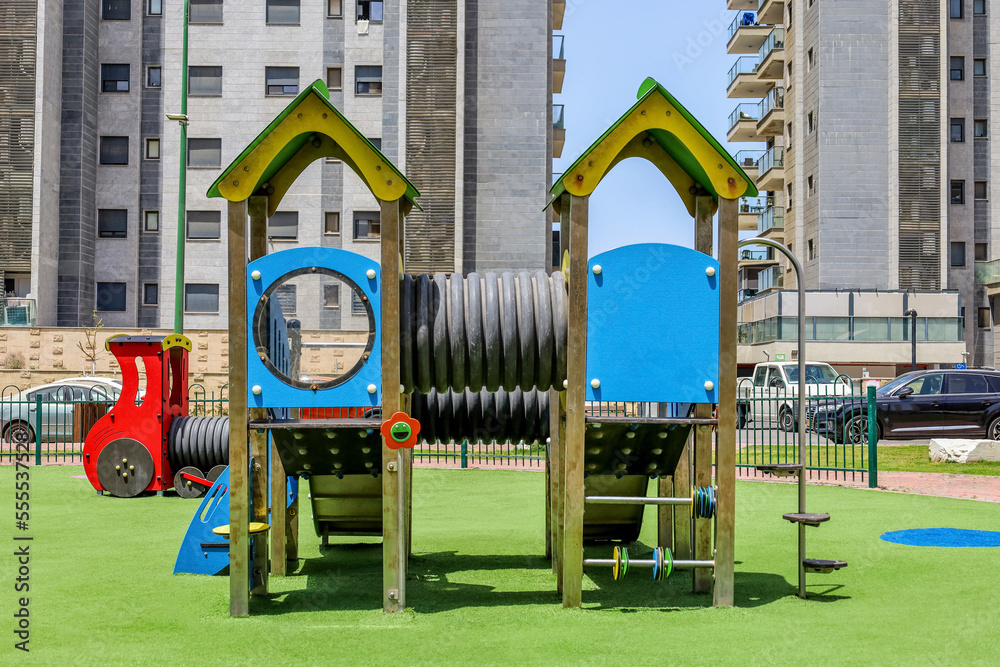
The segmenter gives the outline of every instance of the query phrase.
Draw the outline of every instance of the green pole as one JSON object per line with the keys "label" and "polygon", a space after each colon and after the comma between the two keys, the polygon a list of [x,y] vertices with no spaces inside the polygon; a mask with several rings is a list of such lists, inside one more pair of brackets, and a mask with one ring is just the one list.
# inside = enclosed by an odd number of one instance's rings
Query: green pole
{"label": "green pole", "polygon": [[869,458],[869,488],[876,488],[878,482],[877,459],[877,434],[876,411],[876,391],[874,386],[868,386],[867,391],[868,436]]}
{"label": "green pole", "polygon": [[36,407],[35,416],[36,420],[35,427],[35,465],[40,467],[41,463],[42,422],[42,398],[40,393],[36,395]]}
{"label": "green pole", "polygon": [[[187,122],[186,118],[180,122],[180,147],[178,197],[178,224],[177,229],[174,322],[174,333],[183,334],[185,248],[186,188],[186,160]],[[184,4],[181,73],[181,114],[186,117],[187,111],[188,59],[188,44],[189,0],[185,0]]]}

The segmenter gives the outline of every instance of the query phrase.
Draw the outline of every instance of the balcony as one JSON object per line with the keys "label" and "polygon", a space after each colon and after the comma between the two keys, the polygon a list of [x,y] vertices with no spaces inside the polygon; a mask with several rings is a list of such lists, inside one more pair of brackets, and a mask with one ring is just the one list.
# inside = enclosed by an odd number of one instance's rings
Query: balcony
{"label": "balcony", "polygon": [[738,218],[739,226],[739,231],[757,231],[759,216],[767,210],[769,198],[763,197],[742,197],[739,203],[739,214]]}
{"label": "balcony", "polygon": [[784,134],[785,112],[783,107],[784,99],[784,87],[776,87],[771,89],[758,105],[757,114],[758,121],[755,134],[762,137],[778,136]]}
{"label": "balcony", "polygon": [[753,56],[743,56],[738,59],[728,73],[727,98],[762,98],[773,85],[773,82],[764,82],[758,79],[757,74],[759,63],[758,57]]}
{"label": "balcony", "polygon": [[4,298],[0,300],[0,327],[9,327],[18,326],[31,327],[35,326],[36,320],[36,304],[35,299],[17,298]]}
{"label": "balcony", "polygon": [[747,266],[765,266],[776,263],[774,259],[774,251],[762,246],[748,246],[740,249],[738,264],[740,267]]}
{"label": "balcony", "polygon": [[760,0],[727,0],[727,10],[737,10],[742,11],[747,10],[752,11],[756,11]]}
{"label": "balcony", "polygon": [[768,191],[782,190],[784,186],[784,147],[776,146],[768,150],[757,163],[758,169],[758,173],[757,186],[759,190]]}
{"label": "balcony", "polygon": [[554,95],[562,93],[563,84],[565,75],[566,63],[564,52],[564,35],[553,35],[552,86]]}
{"label": "balcony", "polygon": [[552,0],[552,26],[554,30],[561,30],[563,26],[563,22],[566,9],[566,0]]}
{"label": "balcony", "polygon": [[746,289],[738,291],[738,303],[741,303],[754,297],[757,295],[757,289],[751,288]]}
{"label": "balcony", "polygon": [[768,238],[772,238],[779,234],[783,237],[784,221],[784,207],[769,206],[758,218],[757,231],[760,236]]}
{"label": "balcony", "polygon": [[560,158],[562,153],[565,142],[564,104],[553,105],[553,158]]}
{"label": "balcony", "polygon": [[1000,294],[1000,260],[993,260],[985,262],[975,262],[974,271],[974,281],[977,286],[985,286],[987,289],[987,295],[992,296]]}
{"label": "balcony", "polygon": [[738,104],[735,110],[729,115],[729,129],[726,137],[729,142],[758,142],[765,141],[757,134],[758,120],[758,105],[750,103]]}
{"label": "balcony", "polygon": [[728,54],[756,54],[767,38],[772,28],[771,26],[759,25],[753,12],[739,12],[729,27],[727,49]]}
{"label": "balcony", "polygon": [[758,273],[758,293],[773,289],[782,289],[784,286],[784,269],[780,266],[777,265],[766,268]]}
{"label": "balcony", "polygon": [[760,64],[756,73],[759,80],[772,82],[782,80],[784,73],[784,64],[785,60],[784,49],[785,37],[784,28],[779,26],[772,29],[768,37],[758,51],[758,60]]}
{"label": "balcony", "polygon": [[785,4],[784,0],[759,0],[759,4],[758,19],[760,23],[778,25],[783,23],[784,8]]}
{"label": "balcony", "polygon": [[757,172],[757,162],[763,155],[765,151],[759,150],[742,150],[734,154],[733,158],[750,179],[756,180]]}

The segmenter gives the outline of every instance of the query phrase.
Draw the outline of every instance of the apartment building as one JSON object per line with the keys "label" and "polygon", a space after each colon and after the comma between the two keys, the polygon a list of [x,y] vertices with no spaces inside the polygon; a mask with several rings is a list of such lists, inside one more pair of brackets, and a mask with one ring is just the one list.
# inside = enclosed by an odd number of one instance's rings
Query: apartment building
{"label": "apartment building", "polygon": [[[502,5],[469,0],[189,0],[11,0],[0,7],[0,86],[4,107],[0,127],[0,269],[8,298],[1,323],[20,324],[23,304],[32,308],[24,323],[80,327],[98,315],[108,327],[172,327],[175,296],[183,299],[186,328],[226,327],[226,238],[224,204],[204,195],[218,174],[306,85],[320,78],[328,85],[331,101],[421,190],[420,207],[408,217],[406,262],[415,272],[461,272],[545,268],[550,260],[553,229],[544,208],[562,121],[553,117],[552,95],[560,91],[565,62],[553,48],[553,30],[561,29],[565,0],[513,0]],[[349,168],[333,160],[314,163],[302,175],[269,222],[269,252],[304,244],[340,247],[377,258],[380,227],[377,202]],[[185,281],[178,296],[175,268],[179,221],[184,221]],[[182,81],[187,85],[186,146],[180,146],[180,124],[166,118],[182,111]],[[178,200],[183,159],[186,182],[183,211]],[[356,304],[324,303],[324,308],[353,308]]]}
{"label": "apartment building", "polygon": [[[812,348],[847,365],[881,368],[884,376],[909,367],[909,317],[916,311],[920,365],[959,364],[994,367],[990,280],[990,157],[988,140],[990,19],[986,0],[727,0],[727,7],[735,12],[726,49],[737,58],[729,73],[727,95],[738,102],[729,120],[728,140],[749,144],[736,155],[756,179],[762,197],[741,202],[741,229],[789,246],[802,265]],[[775,309],[753,303],[771,293],[798,287],[793,267],[766,248],[745,248],[740,256],[741,295],[746,363],[764,358],[764,349],[794,346],[779,328],[763,326],[755,318]]]}

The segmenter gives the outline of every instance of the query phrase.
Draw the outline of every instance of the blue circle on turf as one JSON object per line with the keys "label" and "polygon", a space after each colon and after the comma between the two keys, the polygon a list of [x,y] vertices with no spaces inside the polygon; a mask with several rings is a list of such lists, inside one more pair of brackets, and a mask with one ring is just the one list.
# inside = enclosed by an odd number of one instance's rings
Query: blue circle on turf
{"label": "blue circle on turf", "polygon": [[914,546],[937,547],[1000,547],[1000,532],[949,528],[930,528],[928,529],[916,529],[888,532],[880,536],[882,540],[893,543]]}

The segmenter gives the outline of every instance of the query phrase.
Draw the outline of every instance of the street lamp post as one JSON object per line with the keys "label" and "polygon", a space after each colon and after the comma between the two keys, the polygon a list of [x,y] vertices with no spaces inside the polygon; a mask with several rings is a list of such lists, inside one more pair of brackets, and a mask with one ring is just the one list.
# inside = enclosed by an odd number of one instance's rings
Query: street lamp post
{"label": "street lamp post", "polygon": [[188,31],[190,0],[185,0],[183,10],[183,26],[181,72],[181,109],[179,114],[166,114],[168,119],[178,122],[180,126],[180,145],[178,195],[178,217],[176,251],[176,262],[174,308],[174,332],[180,335],[183,331],[185,254],[186,182],[187,138],[188,119],[187,114],[188,80]]}
{"label": "street lamp post", "polygon": [[917,311],[914,309],[909,309],[904,312],[904,316],[911,318],[911,371],[915,371],[917,362],[916,363],[917,354],[916,350],[917,346],[917,340],[916,336],[917,326]]}

